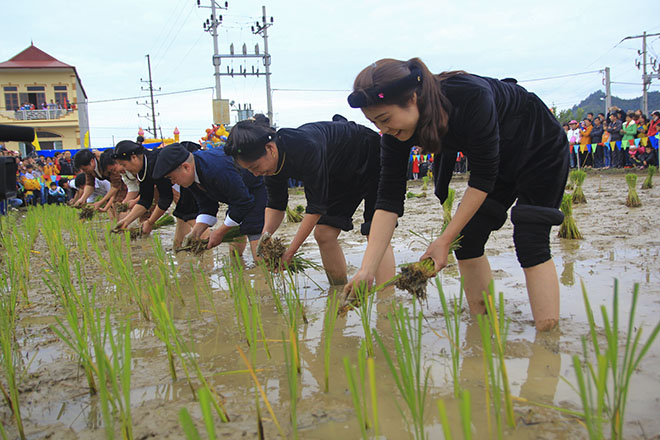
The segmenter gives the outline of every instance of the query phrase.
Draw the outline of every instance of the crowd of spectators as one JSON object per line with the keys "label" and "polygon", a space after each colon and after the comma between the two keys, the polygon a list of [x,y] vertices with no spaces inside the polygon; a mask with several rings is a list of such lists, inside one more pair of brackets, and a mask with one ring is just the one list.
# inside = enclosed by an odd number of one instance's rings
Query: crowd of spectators
{"label": "crowd of spectators", "polygon": [[54,203],[58,204],[67,202],[74,196],[75,191],[70,184],[72,179],[78,172],[75,168],[69,150],[62,153],[56,152],[53,157],[47,157],[33,153],[27,157],[21,158],[17,152],[0,147],[0,156],[6,156],[14,158],[17,168],[16,180],[17,188],[17,197],[7,202],[13,207]]}
{"label": "crowd of spectators", "polygon": [[573,120],[563,125],[570,145],[570,168],[631,168],[635,167],[646,168],[650,165],[658,166],[658,151],[653,146],[649,138],[657,135],[660,129],[660,110],[652,111],[650,119],[639,110],[626,112],[617,107],[611,107],[607,115],[600,113],[595,116],[591,112],[580,122]]}

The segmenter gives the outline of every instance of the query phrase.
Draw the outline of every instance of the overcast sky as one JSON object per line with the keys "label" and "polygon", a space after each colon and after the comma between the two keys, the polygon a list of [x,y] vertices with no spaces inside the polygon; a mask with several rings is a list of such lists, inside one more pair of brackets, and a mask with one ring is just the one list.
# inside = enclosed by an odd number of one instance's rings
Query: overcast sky
{"label": "overcast sky", "polygon": [[[253,35],[249,27],[260,17],[262,4],[275,22],[269,30],[269,47],[272,58],[272,80],[275,123],[290,127],[318,120],[328,120],[336,112],[368,125],[362,114],[345,103],[354,78],[363,67],[380,58],[422,58],[433,72],[460,68],[484,76],[517,78],[525,88],[538,94],[549,105],[555,105],[560,109],[570,107],[603,86],[603,74],[596,72],[570,77],[537,81],[528,80],[593,71],[611,67],[611,80],[622,84],[612,84],[613,95],[626,98],[641,96],[641,73],[635,65],[642,39],[620,42],[624,37],[660,32],[660,2],[652,0],[629,5],[619,1],[450,1],[418,0],[252,1],[230,1],[219,34],[220,53],[228,53],[232,41],[238,52],[245,42],[250,52],[258,42],[263,51],[262,37]],[[204,88],[208,89],[157,97],[157,123],[167,138],[178,125],[183,140],[197,141],[212,122],[211,100],[213,95],[212,37],[201,27],[211,10],[197,7],[196,0],[31,1],[13,2],[4,0],[0,61],[6,61],[29,46],[31,39],[36,46],[65,63],[75,66],[88,96],[92,147],[104,147],[125,138],[135,138],[139,126],[148,127],[152,123],[138,116],[150,111],[132,99],[104,102],[98,101],[148,95],[139,79],[148,79],[146,53],[151,56],[154,85],[166,93]],[[222,97],[241,103],[251,103],[254,110],[266,112],[265,82],[264,78],[222,78]],[[649,55],[657,58],[660,53],[660,38],[648,37]],[[255,61],[222,61],[237,72],[242,64],[250,70]],[[660,90],[660,80],[656,80],[650,90]]]}

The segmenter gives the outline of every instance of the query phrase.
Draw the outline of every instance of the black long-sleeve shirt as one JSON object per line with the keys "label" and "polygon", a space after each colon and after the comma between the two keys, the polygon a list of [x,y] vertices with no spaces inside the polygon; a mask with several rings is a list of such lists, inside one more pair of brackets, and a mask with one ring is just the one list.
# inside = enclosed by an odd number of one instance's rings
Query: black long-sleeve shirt
{"label": "black long-sleeve shirt", "polygon": [[[488,193],[492,191],[498,178],[513,182],[515,177],[523,168],[552,159],[553,155],[559,156],[566,145],[566,136],[554,117],[540,99],[514,83],[468,74],[458,74],[442,81],[442,90],[452,106],[449,112],[448,131],[442,140],[442,149],[434,158],[434,171],[436,182],[436,194],[441,201],[445,200],[457,154],[460,150],[467,157],[470,168],[469,186]],[[417,134],[404,143],[389,135],[383,135],[381,149],[381,173],[376,208],[403,215],[407,165],[410,147],[418,144]],[[532,140],[531,132],[543,134]]]}
{"label": "black long-sleeve shirt", "polygon": [[[144,207],[148,210],[152,205],[154,196],[154,186],[158,188],[159,197],[157,204],[160,209],[167,210],[173,201],[172,185],[170,180],[166,178],[156,179],[152,177],[154,167],[160,150],[145,150],[143,166],[139,173],[136,176],[139,182],[139,191],[140,197],[138,204]],[[144,176],[143,181],[139,180]]]}
{"label": "black long-sleeve shirt", "polygon": [[306,213],[327,214],[329,189],[333,186],[333,191],[344,187],[346,191],[357,191],[361,184],[379,172],[378,148],[369,148],[379,143],[379,135],[368,128],[349,121],[338,121],[334,122],[318,122],[305,124],[296,129],[281,129],[277,132],[276,141],[279,157],[278,167],[282,167],[279,173],[265,178],[268,197],[267,207],[284,211],[288,201],[288,179],[292,178],[303,181],[307,204]]}

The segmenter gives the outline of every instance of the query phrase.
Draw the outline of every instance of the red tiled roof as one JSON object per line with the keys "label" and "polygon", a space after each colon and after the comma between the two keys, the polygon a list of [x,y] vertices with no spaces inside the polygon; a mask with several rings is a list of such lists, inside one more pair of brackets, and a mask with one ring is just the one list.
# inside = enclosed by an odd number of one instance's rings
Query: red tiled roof
{"label": "red tiled roof", "polygon": [[27,48],[7,61],[0,63],[0,69],[7,68],[68,68],[73,69],[82,90],[83,94],[87,97],[75,67],[62,62],[53,57],[32,44]]}
{"label": "red tiled roof", "polygon": [[0,63],[0,68],[72,68],[74,67],[60,61],[36,47],[32,44],[26,49],[7,61]]}

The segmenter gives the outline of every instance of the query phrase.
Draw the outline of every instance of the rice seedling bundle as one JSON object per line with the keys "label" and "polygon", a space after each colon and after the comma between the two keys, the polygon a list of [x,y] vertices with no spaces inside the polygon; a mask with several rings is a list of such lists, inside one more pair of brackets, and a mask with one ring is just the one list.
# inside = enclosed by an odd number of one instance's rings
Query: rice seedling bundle
{"label": "rice seedling bundle", "polygon": [[93,218],[95,213],[94,207],[88,204],[85,204],[80,207],[79,218],[83,220],[88,220]]}
{"label": "rice seedling bundle", "polygon": [[558,233],[558,237],[562,238],[571,239],[581,239],[583,238],[581,234],[576,225],[575,221],[572,216],[572,196],[569,194],[564,194],[562,200],[560,209],[564,215],[564,219],[561,225]]}
{"label": "rice seedling bundle", "polygon": [[570,173],[575,175],[575,183],[574,190],[572,194],[572,203],[577,204],[586,203],[586,198],[584,194],[582,189],[582,185],[586,177],[586,172],[582,170],[575,170]]}
{"label": "rice seedling bundle", "polygon": [[302,221],[304,215],[305,209],[305,207],[301,205],[297,205],[294,210],[290,209],[287,205],[286,210],[286,217],[288,222],[294,223],[298,223]]}
{"label": "rice seedling bundle", "polygon": [[641,206],[641,202],[635,188],[637,180],[637,175],[630,173],[626,175],[626,182],[628,186],[629,190],[628,191],[628,195],[625,204],[628,207],[637,207]]}
{"label": "rice seedling bundle", "polygon": [[572,170],[569,174],[568,179],[570,180],[569,181],[566,186],[566,190],[572,190],[575,188],[576,176],[576,171],[580,171],[578,170]]}
{"label": "rice seedling bundle", "polygon": [[115,211],[117,214],[130,211],[129,210],[129,205],[126,203],[117,203],[115,206]]}
{"label": "rice seedling bundle", "polygon": [[428,183],[430,179],[428,175],[427,175],[422,178],[423,185],[422,183],[422,189],[423,191],[427,191],[428,187]]}
{"label": "rice seedling bundle", "polygon": [[641,189],[649,189],[653,187],[652,180],[653,175],[654,175],[657,170],[656,166],[650,165],[648,168],[648,173],[641,187]]}
{"label": "rice seedling bundle", "polygon": [[153,225],[153,229],[157,229],[165,226],[175,224],[175,220],[173,216],[167,213],[166,213],[158,219]]}
{"label": "rice seedling bundle", "polygon": [[447,197],[442,204],[443,210],[443,231],[452,219],[452,210],[455,197],[455,190],[449,187]]}
{"label": "rice seedling bundle", "polygon": [[[266,266],[269,271],[276,271],[280,269],[282,265],[281,259],[287,249],[281,238],[272,236],[269,234],[265,235],[260,241],[256,252],[258,257],[262,258]],[[286,266],[291,272],[302,272],[308,269],[319,269],[319,265],[303,257],[299,253],[293,256],[292,262]]]}
{"label": "rice seedling bundle", "polygon": [[424,192],[418,194],[410,191],[408,191],[406,195],[407,200],[408,199],[415,198],[424,198],[426,197],[426,193]]}

